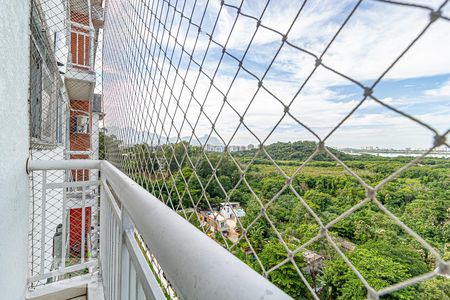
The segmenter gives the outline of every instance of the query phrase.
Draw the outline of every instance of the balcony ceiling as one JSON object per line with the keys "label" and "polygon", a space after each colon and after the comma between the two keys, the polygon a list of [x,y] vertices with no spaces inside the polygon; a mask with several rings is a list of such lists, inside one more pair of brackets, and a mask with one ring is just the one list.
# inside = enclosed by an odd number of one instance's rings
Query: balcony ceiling
{"label": "balcony ceiling", "polygon": [[[87,100],[91,98],[93,91],[95,83],[95,75],[91,74],[90,73],[88,77],[86,74],[81,74],[82,76],[81,78],[77,78],[80,76],[80,72],[74,71],[68,71],[65,76],[66,88],[68,93],[69,99],[83,100]],[[85,80],[90,79],[92,80]]]}

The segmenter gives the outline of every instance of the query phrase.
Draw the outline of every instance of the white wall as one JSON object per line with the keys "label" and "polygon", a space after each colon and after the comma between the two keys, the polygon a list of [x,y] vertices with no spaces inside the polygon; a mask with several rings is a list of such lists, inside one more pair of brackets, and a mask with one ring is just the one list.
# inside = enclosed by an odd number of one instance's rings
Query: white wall
{"label": "white wall", "polygon": [[26,288],[27,266],[27,246],[29,195],[28,178],[26,172],[26,160],[28,156],[29,138],[28,109],[29,55],[29,0],[0,0],[0,50],[0,65],[2,69],[0,73],[0,146],[1,153],[0,162],[0,290],[2,299],[23,299]]}
{"label": "white wall", "polygon": [[42,9],[44,13],[46,23],[49,29],[49,35],[53,42],[55,32],[57,35],[57,39],[56,46],[54,50],[55,57],[57,61],[62,63],[65,65],[59,68],[62,72],[66,72],[66,70],[68,59],[68,55],[69,51],[67,38],[70,37],[70,33],[67,28],[67,22],[68,18],[67,9],[64,4],[65,1],[61,0],[56,1],[40,1]]}

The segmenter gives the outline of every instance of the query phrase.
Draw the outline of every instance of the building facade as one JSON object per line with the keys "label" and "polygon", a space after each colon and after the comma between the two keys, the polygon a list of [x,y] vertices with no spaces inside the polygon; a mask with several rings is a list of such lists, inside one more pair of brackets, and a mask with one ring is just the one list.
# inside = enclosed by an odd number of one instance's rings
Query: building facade
{"label": "building facade", "polygon": [[[102,0],[68,0],[48,1],[32,0],[31,5],[30,30],[30,93],[29,100],[30,122],[30,159],[48,160],[77,159],[98,159],[99,145],[99,128],[103,116],[101,94],[96,93],[100,87],[99,74],[95,73],[99,66],[97,51],[103,24],[103,10],[104,4]],[[56,270],[63,262],[65,265],[87,260],[93,255],[92,251],[98,239],[94,232],[98,210],[98,190],[80,187],[70,187],[66,189],[53,189],[52,185],[64,182],[96,181],[99,173],[95,170],[52,170],[43,174],[32,174],[31,183],[34,192],[30,204],[31,215],[29,241],[30,245],[29,262],[32,276],[38,272]],[[69,261],[62,262],[63,252],[69,257]],[[65,249],[61,249],[61,240],[67,241]],[[61,238],[61,227],[66,234]]]}

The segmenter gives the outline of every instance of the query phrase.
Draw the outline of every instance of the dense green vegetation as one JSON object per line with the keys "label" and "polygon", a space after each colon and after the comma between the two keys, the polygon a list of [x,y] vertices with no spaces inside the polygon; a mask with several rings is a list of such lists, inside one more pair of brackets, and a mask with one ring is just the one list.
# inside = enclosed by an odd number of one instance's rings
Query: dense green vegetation
{"label": "dense green vegetation", "polygon": [[[265,151],[275,160],[306,160],[314,152],[318,145],[314,142],[308,141],[296,141],[298,142],[288,143],[279,142],[268,145],[264,147]],[[330,148],[328,148],[334,155],[341,159],[350,159],[353,157],[337,150]],[[253,156],[258,152],[258,149],[252,149],[254,150],[243,151],[236,154],[238,156],[248,157]],[[315,156],[314,160],[325,161],[331,161],[331,158],[323,152],[322,152]]]}
{"label": "dense green vegetation", "polygon": [[[242,238],[236,243],[217,233],[214,238],[257,271],[266,272],[287,258],[287,248],[293,251],[320,233],[317,217],[323,224],[327,224],[364,199],[367,193],[359,181],[323,151],[305,165],[301,165],[314,151],[318,145],[311,142],[279,143],[268,145],[265,149],[276,162],[276,166],[262,151],[255,150],[232,153],[204,153],[200,148],[181,143],[151,148],[147,145],[137,145],[127,150],[123,164],[126,172],[147,189],[196,225],[200,226],[193,208],[206,209],[226,200],[240,202],[247,215],[241,219],[241,232],[247,232],[248,239]],[[436,267],[434,257],[391,219],[374,202],[370,201],[365,205],[332,226],[328,232],[335,243],[372,287],[378,290],[432,270]],[[418,165],[411,167],[389,182],[375,196],[385,207],[434,247],[446,260],[450,260],[450,161],[445,159],[433,159],[427,158]],[[367,291],[362,283],[323,235],[296,253],[289,262],[270,272],[267,277],[295,299],[312,299],[312,295],[298,273],[302,273],[310,286],[323,299],[366,299]],[[375,186],[412,158],[392,158],[351,156],[332,149],[332,153],[340,159],[368,184]],[[388,299],[450,299],[450,279],[437,278],[400,290],[384,298]],[[306,250],[316,253],[323,259],[319,265],[311,265],[304,256]],[[262,205],[266,206],[266,217],[261,215]],[[310,213],[304,203],[314,211]]]}

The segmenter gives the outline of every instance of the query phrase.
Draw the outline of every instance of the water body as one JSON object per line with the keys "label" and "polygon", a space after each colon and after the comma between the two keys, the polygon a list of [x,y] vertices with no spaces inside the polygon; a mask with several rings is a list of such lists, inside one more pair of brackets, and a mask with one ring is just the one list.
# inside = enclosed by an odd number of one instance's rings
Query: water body
{"label": "water body", "polygon": [[[422,155],[423,154],[413,153],[403,153],[391,152],[393,153],[385,152],[344,152],[344,153],[352,155],[361,155],[366,154],[375,156],[388,157],[417,157]],[[442,158],[446,158],[450,159],[450,153],[432,153],[425,156],[428,157]]]}

